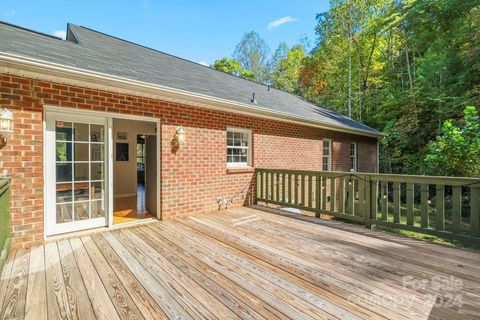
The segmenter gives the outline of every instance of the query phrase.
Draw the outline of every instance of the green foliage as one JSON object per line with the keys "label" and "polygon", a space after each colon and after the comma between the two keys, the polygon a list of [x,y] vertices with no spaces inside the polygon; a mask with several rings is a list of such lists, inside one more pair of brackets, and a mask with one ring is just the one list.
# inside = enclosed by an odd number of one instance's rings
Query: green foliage
{"label": "green foliage", "polygon": [[225,57],[223,58],[214,62],[214,63],[211,67],[214,69],[227,73],[238,76],[244,78],[244,79],[253,80],[254,76],[254,74],[250,71],[244,69],[240,64],[240,63],[235,60]]}
{"label": "green foliage", "polygon": [[446,120],[441,129],[441,135],[437,136],[436,140],[428,144],[428,152],[425,158],[427,166],[427,173],[456,176],[471,176],[480,177],[480,129],[479,116],[475,107],[471,106],[464,109],[464,122],[462,126],[458,126],[454,125],[453,120]]}
{"label": "green foliage", "polygon": [[[423,161],[428,142],[436,138],[445,119],[459,119],[466,105],[480,106],[480,2],[472,0],[461,1],[449,0],[400,0],[331,0],[329,11],[317,16],[317,42],[314,50],[304,63],[299,78],[300,92],[308,98],[346,115],[351,108],[352,117],[385,133],[386,137],[381,145],[381,171],[391,173],[419,174],[424,172]],[[442,172],[430,172],[437,175]]]}
{"label": "green foliage", "polygon": [[281,43],[275,52],[272,61],[272,85],[277,88],[292,93],[299,93],[299,79],[300,71],[303,67],[303,63],[307,55],[302,45],[296,45],[289,49],[285,43]]}

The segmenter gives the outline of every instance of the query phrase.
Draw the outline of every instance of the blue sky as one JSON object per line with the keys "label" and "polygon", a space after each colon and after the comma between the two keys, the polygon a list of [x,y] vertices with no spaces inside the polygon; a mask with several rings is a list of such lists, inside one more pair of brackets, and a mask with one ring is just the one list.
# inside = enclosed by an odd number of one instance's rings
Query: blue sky
{"label": "blue sky", "polygon": [[282,40],[289,45],[293,45],[306,36],[311,40],[315,39],[314,31],[316,14],[328,10],[328,1],[300,0],[295,1],[277,0],[255,1],[251,0],[221,1],[206,0],[198,1],[187,0],[183,1],[162,0],[112,1],[64,1],[44,1],[0,0],[0,20],[5,21],[42,32],[52,34],[57,31],[65,31],[67,21],[84,26],[197,62],[213,63],[215,59],[231,55],[244,32],[256,30],[266,41],[273,52]]}

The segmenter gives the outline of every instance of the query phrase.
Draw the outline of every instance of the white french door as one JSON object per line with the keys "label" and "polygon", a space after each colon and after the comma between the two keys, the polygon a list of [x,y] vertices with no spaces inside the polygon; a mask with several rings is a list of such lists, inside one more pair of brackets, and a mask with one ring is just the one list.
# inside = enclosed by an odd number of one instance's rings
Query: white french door
{"label": "white french door", "polygon": [[57,112],[46,112],[45,150],[46,220],[46,229],[47,235],[51,235],[104,226],[108,225],[108,198],[107,171],[108,167],[107,128],[107,117],[76,115]]}

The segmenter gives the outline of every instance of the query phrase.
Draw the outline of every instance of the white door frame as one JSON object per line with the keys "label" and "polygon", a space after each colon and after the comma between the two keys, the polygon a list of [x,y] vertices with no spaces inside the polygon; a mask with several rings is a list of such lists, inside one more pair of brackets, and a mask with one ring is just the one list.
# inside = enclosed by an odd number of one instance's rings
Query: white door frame
{"label": "white door frame", "polygon": [[47,182],[47,161],[52,161],[46,153],[47,132],[46,113],[61,113],[79,117],[84,116],[95,116],[104,118],[107,122],[106,151],[108,158],[106,158],[106,166],[107,170],[105,187],[107,196],[105,200],[107,212],[106,225],[110,229],[113,224],[113,140],[113,119],[122,119],[152,122],[156,123],[157,163],[157,219],[161,220],[161,186],[160,173],[161,175],[160,158],[161,151],[160,146],[161,132],[160,119],[142,116],[87,110],[77,109],[45,105],[43,111],[43,135],[44,143],[43,142],[44,167],[44,239],[47,239],[47,231],[48,215],[54,213],[48,212],[47,205],[47,201],[51,201],[48,197],[51,187]]}

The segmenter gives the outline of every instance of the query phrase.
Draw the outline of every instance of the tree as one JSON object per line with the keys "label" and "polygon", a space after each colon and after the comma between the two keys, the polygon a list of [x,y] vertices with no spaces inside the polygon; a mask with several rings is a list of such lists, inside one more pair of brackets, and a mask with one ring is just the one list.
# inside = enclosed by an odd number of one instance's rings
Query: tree
{"label": "tree", "polygon": [[423,171],[422,165],[428,142],[436,138],[445,119],[460,119],[466,105],[480,106],[480,4],[478,0],[467,0],[463,1],[445,0],[426,1],[418,0],[330,0],[330,10],[317,16],[317,40],[312,53],[305,61],[299,77],[300,92],[307,98],[348,116],[351,104],[351,116],[385,133],[386,137],[382,142],[380,159],[383,172],[418,174]]}
{"label": "tree", "polygon": [[299,78],[300,70],[302,69],[304,61],[307,56],[302,45],[296,45],[289,49],[285,43],[281,43],[277,49],[272,59],[272,85],[277,88],[285,91],[298,94],[300,93],[299,82]]}
{"label": "tree", "polygon": [[241,40],[237,45],[233,54],[233,58],[240,63],[242,68],[253,73],[253,80],[257,82],[264,83],[270,79],[270,73],[269,62],[270,50],[265,41],[254,31],[244,34]]}
{"label": "tree", "polygon": [[467,176],[480,177],[480,129],[479,116],[475,107],[471,106],[464,109],[464,122],[462,126],[455,126],[452,119],[444,122],[441,131],[441,135],[437,136],[436,140],[428,144],[428,152],[425,158],[427,166],[427,173],[454,176]]}
{"label": "tree", "polygon": [[251,80],[254,78],[254,74],[250,71],[246,70],[242,67],[238,61],[225,57],[223,58],[215,61],[213,65],[211,67],[216,70],[220,71],[237,76],[241,77],[245,79]]}

